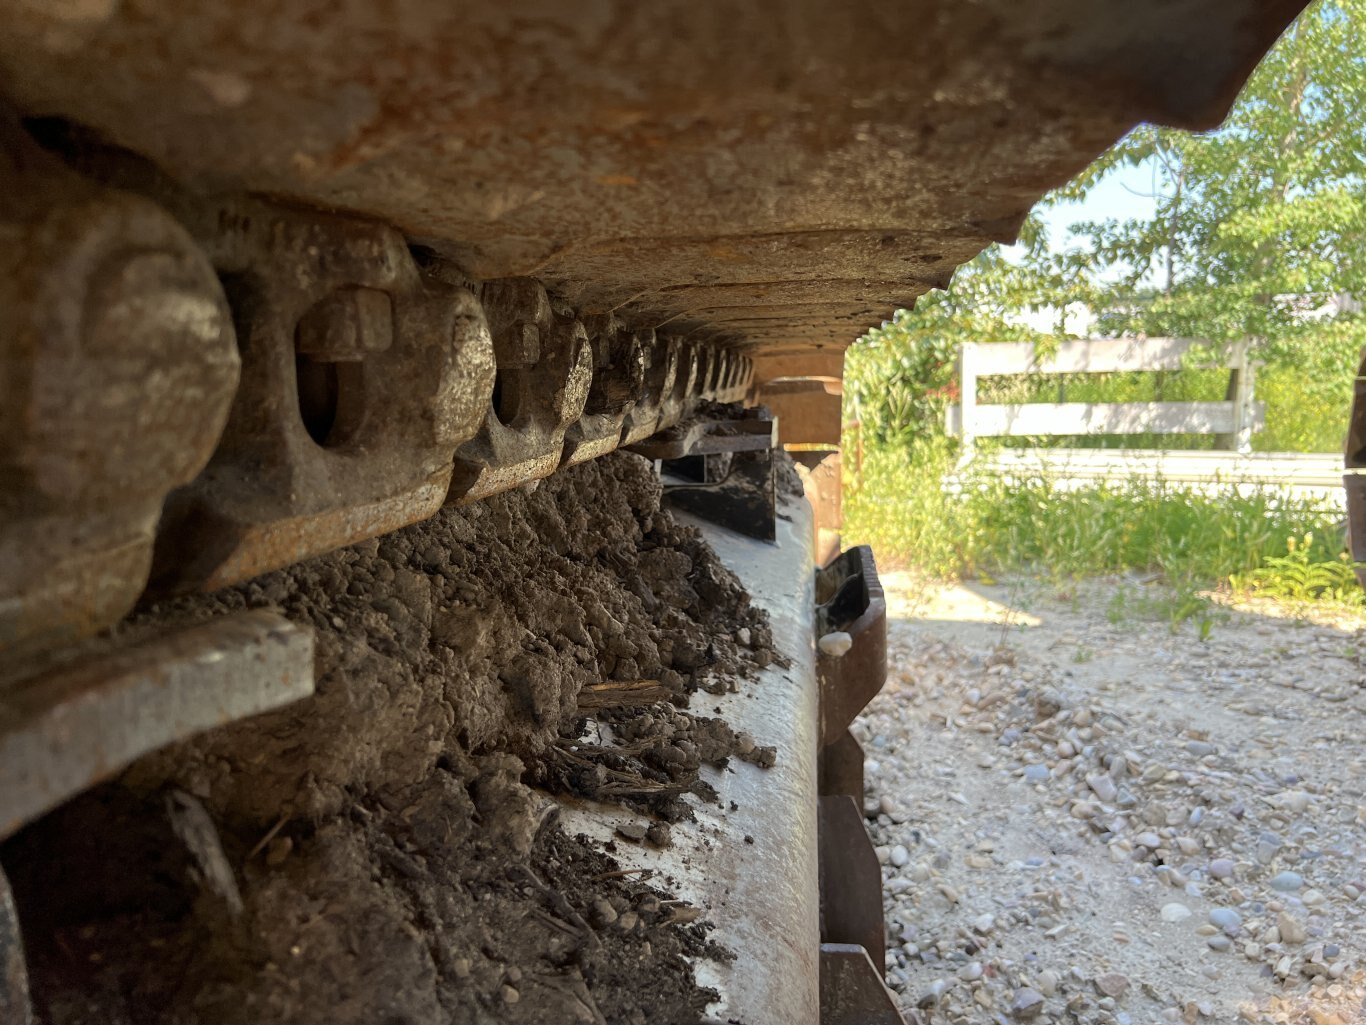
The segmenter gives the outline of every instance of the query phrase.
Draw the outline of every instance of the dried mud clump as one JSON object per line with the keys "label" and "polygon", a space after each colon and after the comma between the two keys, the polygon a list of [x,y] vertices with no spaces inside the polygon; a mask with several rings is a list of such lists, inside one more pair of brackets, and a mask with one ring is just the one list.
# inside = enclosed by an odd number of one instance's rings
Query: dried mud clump
{"label": "dried mud clump", "polygon": [[700,686],[715,690],[777,658],[767,620],[697,534],[661,511],[659,486],[645,460],[622,453],[562,472],[545,481],[208,596],[170,600],[142,608],[119,630],[133,634],[266,606],[316,628],[318,692],[311,699],[158,752],[10,840],[0,851],[23,919],[41,1025],[445,1025],[468,1022],[694,1022],[712,995],[695,984],[689,959],[719,955],[695,915],[558,828],[553,802],[527,783],[546,782],[591,715],[634,749],[631,772],[679,789],[646,806],[675,822],[686,815],[679,794],[699,790],[696,767],[736,755],[763,763],[773,755],[716,720],[694,718],[674,707]]}
{"label": "dried mud clump", "polygon": [[547,789],[601,801],[613,802],[657,816],[669,823],[693,819],[692,807],[681,798],[690,793],[708,802],[718,799],[714,789],[699,776],[702,764],[723,769],[732,756],[767,769],[776,764],[777,750],[770,746],[761,746],[748,734],[735,732],[721,719],[697,716],[663,704],[616,708],[599,714],[589,728],[565,737],[532,764],[529,779]]}

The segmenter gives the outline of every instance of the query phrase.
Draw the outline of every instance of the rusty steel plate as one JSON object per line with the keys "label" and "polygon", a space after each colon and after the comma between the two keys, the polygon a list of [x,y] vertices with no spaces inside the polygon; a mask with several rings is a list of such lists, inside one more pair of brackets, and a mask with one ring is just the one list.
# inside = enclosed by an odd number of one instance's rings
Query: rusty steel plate
{"label": "rusty steel plate", "polygon": [[296,700],[313,693],[313,632],[269,611],[240,612],[128,645],[103,655],[46,672],[0,690],[0,840],[67,799],[121,770],[136,758],[174,741]]}
{"label": "rusty steel plate", "polygon": [[873,846],[865,828],[859,799],[849,795],[833,795],[819,798],[820,899],[823,943],[855,943],[865,949],[874,964],[882,965],[885,957],[885,935],[881,871]]}
{"label": "rusty steel plate", "polygon": [[906,1025],[894,999],[863,947],[855,944],[821,944],[820,957],[820,982],[821,1002],[820,1025]]}
{"label": "rusty steel plate", "polygon": [[886,603],[870,546],[860,546],[847,551],[822,570],[817,571],[817,597],[816,629],[819,636],[836,631],[848,632],[852,641],[850,649],[840,656],[822,652],[818,654],[818,674],[821,681],[821,743],[824,747],[838,740],[871,699],[881,690],[886,678]]}

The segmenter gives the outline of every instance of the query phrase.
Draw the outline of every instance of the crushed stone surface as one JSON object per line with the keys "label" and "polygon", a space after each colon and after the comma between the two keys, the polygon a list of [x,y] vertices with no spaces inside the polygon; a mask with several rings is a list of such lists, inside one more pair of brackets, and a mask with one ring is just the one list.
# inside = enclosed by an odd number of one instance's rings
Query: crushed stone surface
{"label": "crushed stone surface", "polygon": [[866,818],[883,870],[888,937],[887,980],[911,1024],[992,1025],[1022,1021],[1095,1025],[1234,1025],[1360,1025],[1366,1017],[1366,622],[1347,615],[1314,625],[1267,604],[1229,609],[1203,641],[1193,625],[1173,631],[1143,613],[1142,585],[1130,580],[1092,581],[1060,591],[1039,583],[945,588],[888,573],[890,680],[853,729],[866,750]]}
{"label": "crushed stone surface", "polygon": [[[668,845],[671,825],[688,817],[680,793],[702,794],[697,768],[738,756],[762,764],[776,753],[718,721],[689,715],[679,707],[694,690],[722,691],[776,659],[768,620],[696,533],[660,509],[660,486],[648,461],[622,453],[563,471],[552,478],[209,596],[169,600],[141,609],[119,630],[128,636],[246,608],[273,607],[316,630],[317,693],[310,699],[157,752],[6,842],[0,855],[20,909],[40,1025],[434,1025],[493,1022],[697,1022],[715,995],[694,980],[696,960],[734,957],[708,940],[709,923],[584,838],[565,834],[545,784],[646,811],[648,843]],[[615,723],[619,749],[593,751],[599,765],[637,792],[612,791],[550,778],[559,751],[583,752],[585,727],[592,719]],[[639,708],[628,698],[638,687],[651,699]]]}

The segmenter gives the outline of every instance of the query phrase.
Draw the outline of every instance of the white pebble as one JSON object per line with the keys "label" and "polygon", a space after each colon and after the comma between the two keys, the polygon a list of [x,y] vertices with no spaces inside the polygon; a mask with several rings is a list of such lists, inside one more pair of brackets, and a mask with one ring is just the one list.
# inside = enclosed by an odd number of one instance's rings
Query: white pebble
{"label": "white pebble", "polygon": [[819,650],[824,654],[834,657],[840,657],[847,653],[852,647],[852,638],[847,632],[835,631],[822,636],[818,642]]}

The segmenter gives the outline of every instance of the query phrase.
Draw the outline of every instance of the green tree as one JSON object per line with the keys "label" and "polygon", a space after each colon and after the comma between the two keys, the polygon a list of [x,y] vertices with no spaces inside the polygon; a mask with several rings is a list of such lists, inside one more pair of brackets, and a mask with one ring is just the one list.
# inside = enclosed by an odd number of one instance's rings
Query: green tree
{"label": "green tree", "polygon": [[1084,288],[1104,334],[1136,333],[1204,338],[1221,344],[1247,338],[1266,367],[1259,390],[1269,402],[1268,431],[1258,440],[1261,447],[1332,449],[1340,445],[1357,352],[1366,341],[1366,325],[1358,303],[1366,294],[1366,59],[1360,42],[1366,32],[1366,0],[1321,0],[1306,10],[1259,65],[1220,129],[1200,134],[1147,126],[1136,129],[1049,202],[1080,199],[1112,170],[1124,166],[1152,167],[1156,205],[1154,216],[1077,224],[1068,258],[1081,258]]}
{"label": "green tree", "polygon": [[[914,313],[901,313],[850,351],[847,392],[867,431],[886,440],[923,431],[947,400],[953,352],[961,342],[1047,336],[1022,325],[1024,311],[1055,310],[1053,335],[1065,332],[1059,312],[1080,301],[1096,314],[1098,334],[1176,335],[1224,344],[1248,338],[1267,367],[1257,388],[1269,402],[1268,431],[1258,439],[1261,447],[1334,448],[1341,440],[1356,352],[1366,341],[1366,317],[1342,296],[1366,298],[1366,49],[1366,0],[1320,0],[1307,9],[1256,70],[1221,128],[1201,135],[1145,125],[1130,134],[1043,205],[1080,200],[1107,175],[1122,167],[1152,168],[1156,206],[1152,216],[1075,224],[1065,247],[1050,246],[1037,217],[1025,223],[1022,254],[1008,257],[996,247],[960,270],[948,291],[924,298]],[[1306,410],[1332,411],[1315,419]]]}

